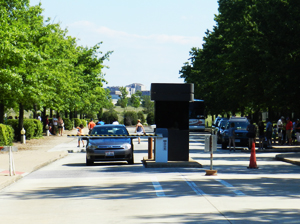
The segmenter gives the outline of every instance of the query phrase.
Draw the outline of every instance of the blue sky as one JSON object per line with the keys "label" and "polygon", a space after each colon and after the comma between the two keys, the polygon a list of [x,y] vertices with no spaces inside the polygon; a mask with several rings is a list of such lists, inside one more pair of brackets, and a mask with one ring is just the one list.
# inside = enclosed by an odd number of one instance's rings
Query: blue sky
{"label": "blue sky", "polygon": [[108,83],[103,86],[124,86],[133,83],[141,83],[145,85],[146,89],[150,89],[151,83],[184,83],[183,79],[179,78],[179,72],[184,62],[188,61],[189,56],[189,52],[192,47],[201,47],[203,42],[203,38],[207,29],[211,30],[215,24],[214,15],[218,13],[218,5],[217,0],[98,0],[31,0],[30,5],[36,5],[41,2],[45,18],[50,17],[56,24],[58,21],[63,29],[67,28],[70,36],[77,37],[79,45],[88,46],[93,46],[99,42],[103,42],[100,49],[104,53],[108,51],[114,51],[110,57],[110,61],[105,61],[105,65],[109,66],[109,69],[104,69],[105,78]]}

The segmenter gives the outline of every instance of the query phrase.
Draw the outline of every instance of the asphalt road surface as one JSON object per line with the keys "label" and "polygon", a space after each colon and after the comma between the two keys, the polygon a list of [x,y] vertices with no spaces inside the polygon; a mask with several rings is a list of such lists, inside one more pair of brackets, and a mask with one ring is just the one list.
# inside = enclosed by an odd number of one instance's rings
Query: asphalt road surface
{"label": "asphalt road surface", "polygon": [[[135,139],[135,165],[124,163],[97,163],[93,166],[85,166],[85,153],[70,153],[68,157],[64,158],[28,175],[14,184],[0,191],[0,223],[28,224],[69,223],[75,224],[80,223],[153,223],[300,223],[300,167],[275,160],[275,153],[263,153],[257,154],[257,163],[260,169],[248,169],[250,153],[245,153],[238,150],[232,154],[227,150],[218,149],[214,154],[213,168],[219,171],[217,176],[205,176],[205,172],[210,166],[210,155],[204,151],[203,136],[193,132],[190,137],[190,157],[200,162],[204,168],[145,168],[140,160],[147,155],[147,142],[145,138],[140,145]],[[65,150],[76,149],[77,141],[75,138],[70,144],[57,147],[52,150]]]}

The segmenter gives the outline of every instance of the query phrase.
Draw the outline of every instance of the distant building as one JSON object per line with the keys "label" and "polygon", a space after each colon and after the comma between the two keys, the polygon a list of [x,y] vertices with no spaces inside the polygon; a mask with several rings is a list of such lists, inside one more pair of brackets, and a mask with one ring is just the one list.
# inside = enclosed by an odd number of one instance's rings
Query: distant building
{"label": "distant building", "polygon": [[[149,95],[150,97],[150,90],[146,90],[144,85],[139,83],[134,83],[130,84],[125,86],[125,87],[128,93],[127,97],[130,98],[133,93],[134,95],[137,91],[141,91],[142,93],[142,95]],[[110,94],[112,98],[113,104],[116,104],[121,95],[120,88],[120,86],[114,86],[105,88],[110,90]]]}

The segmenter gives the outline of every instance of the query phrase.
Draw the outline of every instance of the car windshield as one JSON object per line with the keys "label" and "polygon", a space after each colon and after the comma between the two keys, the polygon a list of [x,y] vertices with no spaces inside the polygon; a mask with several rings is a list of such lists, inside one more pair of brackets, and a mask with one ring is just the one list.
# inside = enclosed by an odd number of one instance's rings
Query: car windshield
{"label": "car windshield", "polygon": [[228,121],[229,120],[222,120],[220,123],[219,127],[222,127],[220,128],[224,127],[225,127],[225,126]]}
{"label": "car windshield", "polygon": [[235,125],[234,128],[235,126],[236,130],[247,130],[247,127],[249,123],[244,121],[239,122],[237,121],[234,122],[228,122],[226,128],[227,129],[229,129],[231,124],[232,123],[236,124]]}
{"label": "car windshield", "polygon": [[128,133],[125,127],[119,126],[107,126],[103,125],[98,127],[97,126],[93,128],[91,134],[94,135],[128,135]]}

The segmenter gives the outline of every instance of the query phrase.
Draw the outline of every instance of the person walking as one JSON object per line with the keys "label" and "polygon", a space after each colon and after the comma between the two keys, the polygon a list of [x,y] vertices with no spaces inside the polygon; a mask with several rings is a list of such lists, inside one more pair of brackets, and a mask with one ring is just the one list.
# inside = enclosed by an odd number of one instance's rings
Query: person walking
{"label": "person walking", "polygon": [[300,124],[299,119],[296,120],[295,130],[297,141],[298,146],[300,143]]}
{"label": "person walking", "polygon": [[292,138],[293,124],[289,117],[287,118],[286,129],[286,138],[288,142],[289,145],[292,145]]}
{"label": "person walking", "polygon": [[97,125],[93,122],[93,118],[92,117],[88,125],[89,133],[90,135],[91,133],[91,132],[94,127],[95,126]]}
{"label": "person walking", "polygon": [[53,135],[56,135],[57,134],[58,124],[58,120],[54,114],[52,120],[52,125]]}
{"label": "person walking", "polygon": [[257,149],[262,150],[263,150],[263,144],[265,136],[264,131],[264,122],[262,121],[261,120],[258,124],[259,141],[259,148]]}
{"label": "person walking", "polygon": [[57,124],[58,122],[58,128],[59,136],[63,136],[63,130],[64,124],[63,120],[59,115],[58,119]]}
{"label": "person walking", "polygon": [[271,141],[272,137],[272,132],[273,126],[268,117],[266,120],[267,124],[266,125],[266,133],[267,143],[267,147],[272,147],[272,139]]}
{"label": "person walking", "polygon": [[229,149],[231,152],[231,142],[233,145],[233,149],[234,147],[233,151],[235,152],[235,133],[236,127],[235,129],[235,125],[233,122],[230,124],[230,128],[228,129],[229,145]]}
{"label": "person walking", "polygon": [[[138,119],[138,122],[136,126],[135,133],[139,134],[137,135],[143,135],[141,134],[145,133],[145,131],[143,125],[141,123],[140,119]],[[138,137],[138,144],[140,144],[140,137]]]}
{"label": "person walking", "polygon": [[[78,135],[83,135],[83,129],[84,127],[81,123],[79,127],[76,127],[78,131],[77,134]],[[85,147],[82,137],[78,137],[78,146],[76,147],[80,147],[80,141],[82,141],[83,148],[84,147]]]}
{"label": "person walking", "polygon": [[253,142],[254,143],[255,143],[256,129],[255,125],[253,124],[253,120],[250,120],[250,124],[247,127],[247,132],[248,130],[247,136],[249,140],[249,149],[251,150]]}
{"label": "person walking", "polygon": [[283,116],[277,121],[277,125],[278,139],[278,144],[282,144],[282,137],[283,133],[282,135],[283,123],[284,118]]}

